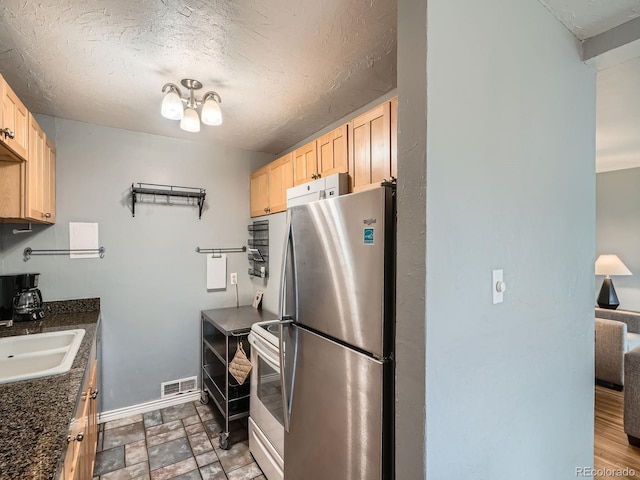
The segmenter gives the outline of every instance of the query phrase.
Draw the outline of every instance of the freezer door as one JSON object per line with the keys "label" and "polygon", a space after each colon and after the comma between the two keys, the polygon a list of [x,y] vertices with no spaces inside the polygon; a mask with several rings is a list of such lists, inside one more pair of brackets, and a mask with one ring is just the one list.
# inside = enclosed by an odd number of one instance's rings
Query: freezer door
{"label": "freezer door", "polygon": [[384,330],[385,309],[393,303],[389,301],[393,283],[391,263],[394,257],[392,236],[394,223],[391,216],[391,188],[381,187],[367,191],[291,208],[291,231],[296,282],[297,310],[296,322],[382,358],[388,354],[383,344]]}
{"label": "freezer door", "polygon": [[295,372],[291,399],[289,432],[285,434],[285,480],[381,480],[383,473],[383,363],[370,357],[343,346],[302,328],[292,326],[288,329],[296,329],[298,344],[295,366]]}

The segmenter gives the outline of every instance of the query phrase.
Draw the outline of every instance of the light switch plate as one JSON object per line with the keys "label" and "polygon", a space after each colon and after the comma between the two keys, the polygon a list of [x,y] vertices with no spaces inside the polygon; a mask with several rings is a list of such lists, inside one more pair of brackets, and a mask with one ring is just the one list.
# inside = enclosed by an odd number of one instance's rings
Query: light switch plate
{"label": "light switch plate", "polygon": [[503,269],[497,270],[492,270],[492,292],[493,304],[503,303],[503,292],[498,290],[498,286],[497,288],[499,282],[503,282]]}

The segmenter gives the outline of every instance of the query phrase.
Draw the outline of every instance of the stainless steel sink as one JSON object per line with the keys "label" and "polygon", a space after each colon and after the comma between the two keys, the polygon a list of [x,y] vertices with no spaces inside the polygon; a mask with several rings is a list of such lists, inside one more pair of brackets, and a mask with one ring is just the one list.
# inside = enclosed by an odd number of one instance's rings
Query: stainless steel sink
{"label": "stainless steel sink", "polygon": [[70,370],[85,333],[84,329],[78,329],[38,334],[9,337],[0,339],[0,384],[64,373]]}

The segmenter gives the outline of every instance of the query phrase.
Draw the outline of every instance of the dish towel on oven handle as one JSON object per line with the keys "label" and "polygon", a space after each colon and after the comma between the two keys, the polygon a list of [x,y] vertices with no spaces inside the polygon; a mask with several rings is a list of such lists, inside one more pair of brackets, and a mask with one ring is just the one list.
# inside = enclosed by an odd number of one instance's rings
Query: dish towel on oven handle
{"label": "dish towel on oven handle", "polygon": [[229,371],[238,382],[241,386],[244,383],[250,372],[252,368],[252,365],[250,361],[247,357],[243,347],[242,341],[238,341],[237,350],[233,358],[229,364],[228,369]]}

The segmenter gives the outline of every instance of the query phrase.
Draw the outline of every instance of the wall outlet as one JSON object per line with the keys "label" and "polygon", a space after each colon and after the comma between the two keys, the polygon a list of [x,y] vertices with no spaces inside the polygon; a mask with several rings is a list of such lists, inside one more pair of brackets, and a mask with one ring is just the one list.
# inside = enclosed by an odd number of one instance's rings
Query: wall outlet
{"label": "wall outlet", "polygon": [[236,285],[238,282],[237,273],[235,272],[230,274],[230,279],[231,285]]}

